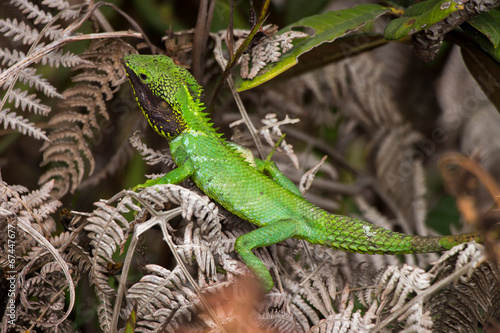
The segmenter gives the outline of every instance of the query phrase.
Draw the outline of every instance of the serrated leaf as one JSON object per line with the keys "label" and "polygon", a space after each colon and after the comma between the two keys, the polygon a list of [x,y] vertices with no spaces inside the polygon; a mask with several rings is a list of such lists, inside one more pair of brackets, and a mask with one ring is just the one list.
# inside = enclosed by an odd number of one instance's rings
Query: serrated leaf
{"label": "serrated leaf", "polygon": [[26,119],[21,116],[19,116],[14,112],[10,112],[10,109],[5,109],[0,111],[0,124],[4,123],[3,124],[5,129],[10,126],[13,130],[22,133],[22,134],[31,136],[37,139],[43,139],[47,141],[50,141],[43,130],[37,128],[35,124],[30,122]]}
{"label": "serrated leaf", "polygon": [[385,38],[389,40],[397,40],[412,35],[429,27],[441,21],[451,14],[464,8],[463,4],[459,1],[435,0],[431,0],[427,1],[421,2],[407,8],[402,17],[394,20],[388,24],[384,32]]}
{"label": "serrated leaf", "polygon": [[2,18],[0,21],[0,32],[4,33],[4,37],[12,37],[12,41],[22,40],[22,44],[30,44],[34,43],[38,36],[38,32],[36,28],[32,28],[27,24],[23,20],[18,23],[16,19],[11,20],[8,18],[4,20]]}
{"label": "serrated leaf", "polygon": [[329,12],[323,14],[311,16],[298,21],[280,30],[278,34],[284,33],[290,30],[294,27],[306,27],[314,30],[314,36],[296,40],[292,49],[282,55],[279,62],[269,64],[263,68],[263,74],[259,75],[252,80],[246,80],[238,79],[236,83],[236,87],[238,91],[246,90],[257,86],[284,72],[298,63],[299,56],[324,43],[331,42],[338,38],[355,31],[384,14],[391,12],[391,8],[389,8],[374,4],[362,4],[352,8]]}

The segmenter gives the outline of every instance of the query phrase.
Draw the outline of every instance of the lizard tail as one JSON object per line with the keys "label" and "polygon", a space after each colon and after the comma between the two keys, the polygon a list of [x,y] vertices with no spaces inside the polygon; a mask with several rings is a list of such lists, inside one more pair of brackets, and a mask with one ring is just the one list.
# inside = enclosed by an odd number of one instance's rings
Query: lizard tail
{"label": "lizard tail", "polygon": [[470,232],[472,233],[467,233],[456,235],[451,235],[447,236],[439,237],[439,243],[443,248],[445,250],[451,249],[453,247],[460,244],[468,242],[475,241],[479,243],[483,243],[479,235],[479,233],[475,232]]}
{"label": "lizard tail", "polygon": [[325,231],[324,242],[307,239],[311,242],[321,244],[325,246],[338,249],[349,252],[372,254],[381,254],[392,255],[416,253],[428,253],[448,250],[459,244],[472,241],[481,242],[481,240],[478,233],[467,233],[458,235],[440,236],[421,236],[409,235],[388,230],[366,222],[344,216],[331,214],[325,221]]}

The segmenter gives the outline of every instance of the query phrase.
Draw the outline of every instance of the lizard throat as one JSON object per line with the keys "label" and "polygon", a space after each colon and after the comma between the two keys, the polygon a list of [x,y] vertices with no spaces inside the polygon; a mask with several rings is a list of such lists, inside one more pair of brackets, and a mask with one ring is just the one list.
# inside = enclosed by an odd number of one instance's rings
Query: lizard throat
{"label": "lizard throat", "polygon": [[181,114],[176,105],[171,106],[163,99],[155,94],[149,85],[142,83],[134,72],[127,68],[127,73],[134,89],[135,97],[151,127],[159,134],[169,139],[170,140],[176,137],[186,129],[186,124]]}

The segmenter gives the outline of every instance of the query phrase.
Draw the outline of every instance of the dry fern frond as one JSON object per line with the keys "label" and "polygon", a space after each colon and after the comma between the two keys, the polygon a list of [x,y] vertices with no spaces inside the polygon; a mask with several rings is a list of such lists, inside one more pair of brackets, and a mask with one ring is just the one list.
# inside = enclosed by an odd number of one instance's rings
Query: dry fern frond
{"label": "dry fern frond", "polygon": [[201,229],[199,228],[194,229],[194,223],[189,223],[185,229],[184,236],[178,247],[179,255],[186,264],[193,265],[193,259],[195,259],[198,266],[202,273],[209,279],[217,278],[216,271],[216,264],[214,256],[210,250],[212,247],[210,243],[201,236]]}
{"label": "dry fern frond", "polygon": [[10,128],[21,133],[22,134],[31,136],[37,139],[43,139],[48,140],[48,137],[46,136],[44,131],[36,127],[34,123],[30,123],[27,119],[21,116],[14,112],[10,112],[9,108],[0,111],[0,121],[3,122],[4,129]]}
{"label": "dry fern frond", "polygon": [[390,132],[382,131],[381,136],[377,141],[378,149],[375,153],[375,169],[379,189],[384,199],[392,210],[398,224],[402,228],[405,233],[414,234],[426,235],[428,232],[424,222],[427,215],[425,176],[423,169],[423,162],[426,156],[414,146],[422,138],[419,134],[413,131],[406,126],[394,127]]}
{"label": "dry fern frond", "polygon": [[376,317],[374,307],[371,307],[363,316],[360,310],[353,312],[354,308],[354,302],[349,299],[350,295],[348,285],[346,285],[341,295],[339,311],[338,313],[333,314],[322,320],[309,331],[310,332],[320,333],[335,332],[370,332],[370,330],[374,325],[374,321]]}
{"label": "dry fern frond", "polygon": [[139,197],[143,200],[157,206],[160,209],[164,208],[165,203],[170,202],[180,205],[182,209],[182,217],[189,220],[195,217],[203,232],[207,234],[209,240],[213,241],[215,237],[220,237],[220,226],[218,222],[218,216],[217,206],[205,196],[201,196],[180,186],[167,184],[165,185],[156,185],[146,188],[140,192]]}
{"label": "dry fern frond", "polygon": [[[183,254],[178,258],[184,258],[191,264],[190,253],[194,254],[200,266],[200,273],[211,279],[217,278],[215,271],[215,263],[210,253],[215,253],[220,235],[220,225],[218,221],[216,205],[182,187],[171,185],[156,185],[145,189],[138,193],[125,191],[105,202],[95,203],[99,208],[87,219],[88,223],[85,228],[89,233],[93,256],[92,265],[90,273],[91,281],[96,287],[96,292],[101,302],[98,309],[102,330],[113,329],[114,307],[116,291],[108,286],[107,268],[109,264],[114,264],[113,255],[117,250],[123,246],[132,230],[130,225],[125,217],[128,213],[141,211],[141,209],[134,201],[145,207],[152,213],[165,209],[165,204],[171,202],[181,206],[183,215],[187,220],[196,219],[199,226],[192,231],[196,235],[194,243],[182,239],[176,250]],[[155,217],[136,226],[144,232],[143,228],[152,226],[160,217]],[[182,265],[175,272],[186,275],[187,270],[182,269]],[[142,316],[144,303],[140,305],[138,312]],[[191,235],[192,228],[185,231]],[[200,248],[201,243],[206,250]],[[109,205],[117,203],[116,207]],[[142,214],[139,214],[137,218],[141,218]],[[126,277],[126,270],[122,274]],[[156,303],[150,306],[156,306]]]}
{"label": "dry fern frond", "polygon": [[8,102],[10,103],[14,102],[14,107],[19,108],[23,111],[27,110],[36,114],[41,114],[39,115],[47,116],[51,109],[47,106],[40,104],[40,99],[37,99],[35,94],[27,95],[28,93],[27,91],[23,91],[19,89],[13,89],[11,94],[9,96]]}
{"label": "dry fern frond", "polygon": [[99,320],[101,327],[104,331],[110,331],[113,314],[113,299],[116,295],[116,291],[108,285],[107,267],[109,263],[114,264],[113,255],[115,251],[123,245],[126,239],[124,236],[130,234],[130,224],[123,215],[133,211],[140,211],[140,208],[132,202],[131,198],[124,198],[115,208],[103,202],[95,203],[98,207],[88,219],[88,223],[84,228],[89,232],[88,236],[91,240],[90,244],[93,256],[91,263],[90,276],[91,283],[95,285],[96,294],[101,302],[98,307]]}
{"label": "dry fern frond", "polygon": [[[90,270],[91,260],[89,254],[81,245],[77,243],[77,239],[74,232],[67,231],[57,235],[48,237],[49,242],[56,248],[60,249],[64,248],[62,255],[65,260],[79,269],[79,271],[84,273]],[[50,253],[45,248],[38,246],[33,246],[25,256],[25,260],[42,260],[41,258]]]}
{"label": "dry fern frond", "polygon": [[[138,311],[143,304],[142,311],[148,313],[137,315],[145,319],[138,321],[136,332],[189,332],[194,330],[212,332],[220,331],[220,327],[211,317],[208,310],[202,307],[195,294],[188,288],[182,287],[182,275],[155,265],[148,265],[147,269],[153,273],[145,276],[136,284],[132,288],[131,299],[136,302]],[[262,295],[258,285],[254,280],[240,279],[235,284],[208,283],[202,285],[206,300],[206,306],[213,309],[226,331],[247,333],[264,332],[291,332],[294,328],[291,314],[276,310],[262,313],[256,311],[255,304],[261,300]],[[287,327],[287,329],[278,329],[278,327]],[[148,311],[144,311],[146,306]]]}
{"label": "dry fern frond", "polygon": [[162,163],[167,165],[171,167],[175,165],[175,164],[170,154],[166,151],[156,151],[150,148],[145,144],[141,141],[142,137],[140,132],[136,131],[129,140],[132,147],[136,150],[143,156],[143,161],[144,159],[148,165],[154,165]]}
{"label": "dry fern frond", "polygon": [[29,20],[34,19],[34,24],[37,25],[41,23],[44,24],[50,22],[54,16],[50,13],[42,9],[37,5],[33,3],[28,0],[11,0],[12,4],[20,9],[23,14],[26,14],[26,18]]}
{"label": "dry fern frond", "polygon": [[[338,303],[337,290],[342,288],[346,285],[346,281],[341,272],[339,264],[346,255],[342,252],[337,252],[318,246],[312,246],[295,239],[286,240],[287,246],[284,248],[278,247],[281,251],[274,253],[272,259],[280,258],[280,279],[285,292],[282,296],[287,299],[288,305],[292,311],[295,329],[305,332],[309,331],[314,324],[318,323],[321,319],[337,313]],[[286,310],[287,308],[265,302],[266,307]],[[299,245],[306,245],[305,248]]]}
{"label": "dry fern frond", "polygon": [[[276,114],[271,114],[266,115],[261,121],[265,126],[259,129],[259,133],[263,136],[271,147],[275,146],[276,144],[272,138],[273,135],[279,138],[283,136],[280,126],[288,124],[293,124],[299,122],[299,119],[290,119],[287,114],[284,120],[278,121]],[[293,150],[293,146],[289,144],[288,145],[284,139],[281,139],[280,147],[286,154],[297,169],[299,168],[299,163],[298,159]]]}
{"label": "dry fern frond", "polygon": [[0,19],[0,32],[4,34],[5,37],[12,37],[12,41],[16,41],[20,40],[23,44],[28,45],[34,43],[37,39],[39,35],[37,29],[32,29],[30,25],[27,24],[23,21],[18,22],[16,18],[12,20],[8,18],[4,19]]}
{"label": "dry fern frond", "polygon": [[130,303],[136,303],[138,320],[136,328],[136,332],[152,332],[161,329],[167,332],[174,331],[184,322],[191,321],[197,312],[196,306],[198,302],[192,299],[192,292],[187,288],[182,287],[186,282],[186,278],[178,265],[172,272],[158,265],[147,265],[146,270],[154,274],[144,275],[140,281],[129,288],[127,298]]}
{"label": "dry fern frond", "polygon": [[113,96],[113,89],[117,87],[120,80],[124,78],[125,74],[121,61],[124,54],[131,51],[130,47],[126,44],[116,40],[103,40],[92,43],[88,51],[80,56],[86,62],[74,69],[76,70],[83,69],[83,74],[75,76],[72,80],[80,82],[73,87],[66,90],[62,95],[66,98],[62,103],[67,111],[59,114],[50,120],[50,125],[61,127],[49,135],[50,143],[46,143],[42,148],[44,155],[42,165],[59,164],[58,168],[50,169],[40,177],[40,184],[52,178],[56,180],[57,196],[62,196],[69,191],[73,192],[82,181],[85,174],[90,174],[94,171],[95,165],[94,158],[91,152],[91,144],[102,129],[101,122],[109,120],[108,110],[104,102]]}
{"label": "dry fern frond", "polygon": [[[34,86],[36,90],[43,92],[43,94],[50,98],[57,98],[62,99],[64,98],[50,82],[39,74],[36,74],[36,70],[33,68],[24,68],[19,74],[18,80],[24,84],[29,86],[30,88]],[[4,87],[8,87],[12,82],[13,78],[10,78],[4,83]]]}
{"label": "dry fern frond", "polygon": [[382,68],[381,64],[377,64],[369,55],[362,55],[352,59],[348,59],[341,61],[337,64],[325,68],[326,73],[325,80],[329,87],[332,95],[329,98],[333,99],[341,112],[350,119],[354,119],[357,123],[361,124],[366,130],[394,128],[402,125],[403,119],[401,114],[391,97],[391,92],[387,84],[385,84],[381,78]]}
{"label": "dry fern frond", "polygon": [[352,59],[348,59],[326,69],[329,74],[325,78],[332,92],[335,103],[344,116],[352,122],[340,127],[339,137],[347,137],[352,136],[354,126],[361,127],[364,131],[370,152],[370,160],[374,166],[372,171],[376,179],[375,189],[378,195],[385,201],[405,233],[428,234],[424,222],[427,212],[425,197],[425,176],[423,168],[423,164],[432,152],[420,147],[426,145],[423,136],[411,128],[410,124],[405,124],[402,111],[391,97],[390,84],[383,81],[383,66],[368,55],[363,55]]}
{"label": "dry fern frond", "polygon": [[[270,63],[277,62],[282,53],[285,53],[293,47],[292,40],[298,38],[309,37],[308,34],[298,31],[287,31],[285,33],[266,38],[253,48],[250,53],[244,54],[241,58],[241,65],[240,74],[242,78],[250,80],[257,76],[263,67]],[[242,37],[235,44],[235,49],[239,49],[238,48],[246,37],[244,33],[239,32],[234,34]],[[266,26],[261,29],[266,30],[270,26]]]}
{"label": "dry fern frond", "polygon": [[387,326],[392,321],[397,320],[397,325],[392,330],[411,332],[450,331],[476,332],[479,326],[493,325],[499,320],[500,312],[494,304],[498,304],[500,293],[499,278],[491,264],[484,260],[483,251],[478,245],[471,243],[457,246],[447,252],[435,263],[433,268],[426,272],[413,266],[405,265],[401,268],[391,266],[377,277],[375,281],[376,287],[368,288],[371,292],[365,294],[364,300],[376,307],[376,313],[381,322],[375,327],[376,332]]}
{"label": "dry fern frond", "polygon": [[420,291],[429,287],[434,276],[433,274],[430,274],[419,268],[404,264],[401,269],[392,265],[388,267],[378,279],[378,286],[375,292],[379,297],[381,301],[388,304],[392,309],[396,310],[400,308],[408,297],[410,293],[417,293]]}
{"label": "dry fern frond", "polygon": [[[22,327],[33,325],[51,328],[58,327],[63,331],[67,324],[62,324],[68,316],[74,303],[74,282],[78,280],[79,272],[73,269],[72,277],[67,266],[71,266],[47,239],[56,228],[56,224],[51,215],[62,203],[51,198],[50,195],[54,182],[48,182],[40,189],[29,191],[21,186],[10,186],[1,179],[0,184],[0,227],[6,231],[6,245],[0,249],[0,253],[4,259],[0,261],[1,267],[5,270],[18,272],[16,278],[19,282],[20,289],[13,296],[9,296],[13,302],[18,299],[20,305],[17,309],[17,323]],[[43,257],[25,255],[30,249],[45,253],[50,252],[50,256]],[[69,309],[65,310],[65,291],[69,283],[70,303]],[[39,247],[33,247],[35,242],[39,243]],[[22,256],[25,260],[19,260]],[[54,258],[58,262],[53,262]]]}
{"label": "dry fern frond", "polygon": [[[91,14],[99,5],[89,7],[88,3],[72,6],[65,0],[45,0],[36,4],[29,0],[11,0],[11,4],[18,8],[25,18],[7,19],[0,20],[0,32],[12,40],[23,43],[19,49],[12,50],[8,48],[0,49],[0,61],[9,68],[2,70],[1,87],[7,90],[0,105],[0,122],[16,131],[47,141],[42,149],[44,159],[41,166],[52,166],[39,179],[40,184],[55,179],[54,196],[61,197],[69,191],[74,191],[86,175],[91,174],[96,166],[91,149],[109,117],[105,102],[112,98],[118,85],[125,75],[121,60],[124,54],[133,51],[128,45],[115,40],[93,41],[86,53],[81,57],[61,49],[76,34],[76,30],[87,20],[91,19]],[[73,82],[80,83],[61,94],[44,77],[36,74],[36,70],[27,66],[32,64],[46,65],[55,69],[61,66],[82,70],[81,74],[73,76]],[[41,94],[54,98],[66,99],[61,105],[66,111],[49,119],[49,125],[57,128],[49,135],[19,114],[17,110],[47,116],[52,109],[39,98]],[[37,89],[37,94],[31,93],[32,88]]]}
{"label": "dry fern frond", "polygon": [[67,1],[63,0],[43,0],[42,3],[44,5],[50,8],[55,8],[59,10],[61,10],[66,9],[69,5],[69,3]]}
{"label": "dry fern frond", "polygon": [[[11,186],[0,179],[0,207],[8,211],[17,215],[18,219],[22,219],[23,222],[30,225],[45,236],[48,236],[55,231],[56,223],[50,215],[62,204],[59,201],[51,199],[50,194],[53,186],[53,182],[49,182],[37,190],[29,191],[25,188],[21,186]],[[22,248],[24,253],[34,244],[32,239],[28,238],[21,233],[15,245]]]}
{"label": "dry fern frond", "polygon": [[[42,103],[41,99],[35,94],[28,93],[28,89],[34,85],[36,90],[49,97],[63,98],[52,85],[40,75],[36,75],[36,70],[32,68],[24,68],[1,81],[2,87],[7,90],[0,105],[0,122],[4,122],[4,128],[10,127],[14,130],[38,139],[49,140],[42,129],[31,123],[24,117],[13,112],[9,113],[9,109],[19,109],[23,111],[27,110],[36,114],[47,116],[51,110],[49,106]],[[57,39],[63,30],[60,25],[54,24],[57,19],[47,10],[42,5],[52,3],[44,0],[41,7],[27,0],[10,0],[11,4],[18,8],[25,16],[26,21],[6,18],[0,20],[0,32],[13,41],[19,41],[26,47],[31,46],[28,52],[16,49],[12,50],[8,48],[0,49],[0,59],[2,59],[2,66],[6,65],[10,67],[25,60],[34,50],[44,46],[46,42],[51,42]],[[47,54],[39,60],[45,66],[56,67],[63,66],[68,67],[75,66],[81,62],[80,58],[70,52],[58,51]],[[66,8],[68,3],[60,2],[57,8]],[[42,37],[39,32],[37,26],[44,24]],[[16,85],[18,78],[25,86]],[[5,108],[6,104],[11,104],[10,108]]]}
{"label": "dry fern frond", "polygon": [[483,252],[476,244],[465,244],[448,251],[436,264],[430,272],[437,275],[438,280],[444,279],[448,275],[461,268],[472,265],[465,276],[460,276],[454,284],[450,284],[444,289],[430,299],[427,308],[434,319],[434,329],[438,331],[448,331],[477,332],[478,327],[497,326],[500,319],[500,312],[497,305],[500,301],[500,278],[498,274],[498,268],[486,261],[475,264]]}
{"label": "dry fern frond", "polygon": [[[46,327],[55,326],[51,322],[56,318],[63,317],[65,305],[65,295],[66,281],[58,263],[54,262],[49,262],[45,264],[30,277],[25,276],[30,272],[26,269],[23,269],[18,276],[22,286],[19,292],[22,308],[19,315],[20,322],[34,323],[38,322],[41,315],[50,310],[47,323],[40,323],[36,326]],[[57,326],[57,330],[65,332],[70,332],[71,328],[71,322],[65,321]],[[70,265],[73,274],[73,278],[75,285],[79,280],[79,271]],[[30,264],[24,268],[31,268]]]}

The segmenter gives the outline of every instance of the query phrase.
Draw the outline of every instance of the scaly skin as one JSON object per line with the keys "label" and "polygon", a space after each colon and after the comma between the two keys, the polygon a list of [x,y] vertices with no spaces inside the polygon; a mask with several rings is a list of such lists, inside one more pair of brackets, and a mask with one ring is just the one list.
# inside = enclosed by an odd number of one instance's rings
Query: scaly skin
{"label": "scaly skin", "polygon": [[232,213],[256,225],[260,228],[237,238],[235,248],[252,272],[262,280],[267,292],[274,286],[268,269],[251,251],[256,248],[274,244],[292,237],[344,251],[371,254],[399,254],[435,252],[449,249],[458,244],[480,239],[475,233],[454,236],[434,237],[414,236],[393,232],[366,222],[344,216],[328,213],[304,199],[293,183],[280,172],[272,162],[263,161],[243,153],[245,149],[234,144],[225,142],[212,126],[200,100],[201,88],[187,70],[174,64],[170,58],[163,56],[131,55],[125,57],[124,63],[137,100],[148,121],[155,131],[169,140],[172,156],[178,167],[161,178],[147,182],[138,188],[161,183],[177,184],[190,177],[202,191]]}

